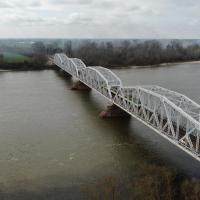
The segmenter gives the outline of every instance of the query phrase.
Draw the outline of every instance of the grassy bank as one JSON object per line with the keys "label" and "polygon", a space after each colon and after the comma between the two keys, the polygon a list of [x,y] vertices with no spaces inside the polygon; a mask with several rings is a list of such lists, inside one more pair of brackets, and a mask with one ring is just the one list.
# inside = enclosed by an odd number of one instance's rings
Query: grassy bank
{"label": "grassy bank", "polygon": [[15,53],[5,52],[1,55],[3,55],[3,63],[22,63],[26,62],[29,63],[27,62],[32,62],[32,59],[30,57],[22,55]]}
{"label": "grassy bank", "polygon": [[44,60],[47,58],[43,58],[42,62],[40,57],[35,57],[33,56],[31,57],[20,54],[8,52],[4,52],[0,54],[0,69],[5,70],[35,70],[50,69],[54,69],[54,66],[48,65]]}

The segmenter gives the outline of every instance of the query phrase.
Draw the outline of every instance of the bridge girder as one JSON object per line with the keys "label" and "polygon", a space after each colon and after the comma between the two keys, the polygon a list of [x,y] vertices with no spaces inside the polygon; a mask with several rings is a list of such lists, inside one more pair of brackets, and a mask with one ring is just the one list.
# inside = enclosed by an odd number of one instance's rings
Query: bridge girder
{"label": "bridge girder", "polygon": [[80,71],[79,74],[79,76],[80,80],[87,84],[89,86],[95,89],[105,96],[109,98],[111,98],[110,86],[107,79],[95,68],[91,67],[86,67],[85,69]]}
{"label": "bridge girder", "polygon": [[86,66],[83,62],[83,61],[77,58],[71,58],[71,59],[77,67],[79,70],[86,68]]}
{"label": "bridge girder", "polygon": [[142,120],[147,124],[158,130],[162,134],[170,138],[174,141],[179,145],[183,146],[188,149],[193,153],[199,157],[200,151],[199,146],[200,124],[199,122],[167,98],[166,97],[156,93],[151,90],[145,89],[147,87],[137,86],[135,87],[122,87],[114,97],[113,100],[116,104],[121,106],[125,110],[131,114],[134,115]]}
{"label": "bridge girder", "polygon": [[94,68],[100,72],[106,79],[107,81],[110,86],[120,86],[121,88],[122,84],[121,81],[117,75],[115,74],[110,70],[106,68],[99,66],[96,66],[91,68]]}

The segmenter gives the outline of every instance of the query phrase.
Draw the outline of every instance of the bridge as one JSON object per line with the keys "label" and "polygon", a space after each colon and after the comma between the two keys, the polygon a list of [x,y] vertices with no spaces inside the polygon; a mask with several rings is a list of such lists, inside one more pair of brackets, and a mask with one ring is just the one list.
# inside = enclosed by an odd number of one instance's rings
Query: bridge
{"label": "bridge", "polygon": [[115,105],[153,130],[160,135],[187,153],[194,158],[200,161],[200,105],[195,102],[184,95],[155,85],[141,86],[131,86],[129,87],[123,86],[122,82],[119,77],[110,70],[106,68],[99,66],[87,67],[79,58],[69,58],[64,54],[55,54],[52,59],[53,63],[88,87],[96,91],[102,95]]}

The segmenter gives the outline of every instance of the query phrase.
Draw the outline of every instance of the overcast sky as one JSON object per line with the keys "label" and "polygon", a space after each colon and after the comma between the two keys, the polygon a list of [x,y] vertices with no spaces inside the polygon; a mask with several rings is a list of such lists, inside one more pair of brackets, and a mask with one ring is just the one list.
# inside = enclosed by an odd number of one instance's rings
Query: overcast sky
{"label": "overcast sky", "polygon": [[200,38],[200,1],[192,0],[0,0],[0,37],[9,38],[26,38],[24,37],[41,38]]}

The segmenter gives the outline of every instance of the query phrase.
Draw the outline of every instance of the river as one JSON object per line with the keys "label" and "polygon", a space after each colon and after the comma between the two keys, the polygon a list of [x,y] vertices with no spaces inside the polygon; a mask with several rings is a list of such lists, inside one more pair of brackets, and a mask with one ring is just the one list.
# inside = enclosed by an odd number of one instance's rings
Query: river
{"label": "river", "polygon": [[[108,102],[101,96],[95,92],[71,91],[72,80],[66,77],[61,72],[50,70],[42,71],[0,71],[0,188],[1,194],[12,199],[80,199],[82,189],[88,184],[92,184],[104,177],[112,176],[113,177],[127,178],[136,176],[140,171],[140,166],[144,163],[149,164],[162,165],[176,170],[178,174],[187,176],[200,178],[200,164],[188,155],[134,119],[121,118],[117,119],[103,119],[99,118],[99,113],[106,108]],[[124,85],[158,85],[183,93],[200,104],[200,87],[199,83],[200,71],[200,64],[192,64],[187,63],[149,68],[144,68],[112,69],[121,79]]]}

